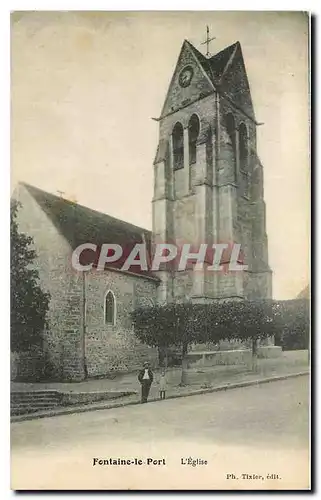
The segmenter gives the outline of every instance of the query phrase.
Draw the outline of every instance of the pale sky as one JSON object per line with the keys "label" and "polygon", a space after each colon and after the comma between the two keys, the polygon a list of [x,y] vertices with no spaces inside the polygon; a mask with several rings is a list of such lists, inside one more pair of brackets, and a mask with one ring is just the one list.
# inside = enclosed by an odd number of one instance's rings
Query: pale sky
{"label": "pale sky", "polygon": [[82,204],[151,230],[151,201],[153,194],[153,162],[158,140],[158,124],[150,118],[159,116],[183,40],[187,39],[204,54],[204,46],[199,44],[205,37],[207,23],[216,39],[211,45],[212,55],[239,39],[243,51],[257,120],[265,124],[258,128],[258,152],[264,167],[270,266],[273,271],[273,294],[275,298],[293,298],[308,284],[309,213],[308,36],[308,19],[304,13],[278,12],[143,12],[129,13],[92,12],[39,12],[14,13],[12,17],[12,147],[12,188],[20,180],[56,194],[58,190]]}

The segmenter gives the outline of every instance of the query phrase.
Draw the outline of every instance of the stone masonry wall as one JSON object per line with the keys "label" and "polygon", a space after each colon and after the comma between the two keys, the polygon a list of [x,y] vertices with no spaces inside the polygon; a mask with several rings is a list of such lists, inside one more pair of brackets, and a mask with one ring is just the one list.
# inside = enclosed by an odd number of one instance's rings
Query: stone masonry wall
{"label": "stone masonry wall", "polygon": [[[138,306],[156,302],[156,282],[149,279],[114,271],[101,272],[94,270],[86,274],[86,356],[88,376],[101,376],[116,371],[125,371],[137,369],[142,365],[143,361],[149,360],[155,366],[157,362],[157,350],[140,343],[135,337],[130,313]],[[105,324],[104,311],[105,296],[108,290],[113,292],[116,302],[116,320],[115,325]]]}
{"label": "stone masonry wall", "polygon": [[[195,57],[189,49],[182,50],[182,52],[178,61],[171,83],[170,92],[166,99],[162,113],[163,115],[174,111],[179,107],[183,106],[194,100],[199,98],[201,94],[207,93],[213,91],[213,88],[208,79],[204,74],[199,65],[195,63]],[[193,70],[193,77],[189,86],[183,88],[179,83],[179,75],[182,69],[187,66],[192,66]]]}
{"label": "stone masonry wall", "polygon": [[41,287],[44,291],[49,292],[51,297],[48,315],[49,326],[44,335],[44,354],[46,365],[45,370],[47,378],[61,380],[80,380],[84,378],[83,357],[81,339],[81,297],[79,293],[79,276],[71,270],[71,250],[69,245],[59,232],[50,219],[37,204],[25,186],[19,185],[15,191],[14,196],[22,205],[18,212],[17,218],[19,230],[33,237],[37,257],[34,264],[39,273]]}
{"label": "stone masonry wall", "polygon": [[[34,245],[37,255],[35,266],[39,272],[41,289],[50,293],[51,297],[48,316],[49,324],[44,336],[44,353],[46,377],[53,380],[77,381],[85,378],[85,363],[87,367],[88,376],[104,375],[112,371],[132,370],[138,368],[144,360],[148,359],[155,365],[157,361],[157,351],[139,343],[134,336],[130,313],[139,304],[156,302],[157,281],[124,273],[108,271],[103,273],[95,271],[88,273],[78,273],[71,268],[71,248],[24,186],[19,186],[15,196],[22,204],[18,218],[19,229],[34,238]],[[107,290],[112,290],[116,298],[116,326],[104,325],[104,301]],[[20,367],[20,372],[25,372],[24,367]],[[86,306],[85,326],[83,323]],[[84,305],[84,292],[87,300]]]}

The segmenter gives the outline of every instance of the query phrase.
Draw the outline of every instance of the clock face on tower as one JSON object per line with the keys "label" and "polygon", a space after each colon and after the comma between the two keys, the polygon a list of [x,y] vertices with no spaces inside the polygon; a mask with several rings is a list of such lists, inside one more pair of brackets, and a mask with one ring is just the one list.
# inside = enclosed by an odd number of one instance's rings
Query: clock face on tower
{"label": "clock face on tower", "polygon": [[186,87],[190,85],[193,75],[193,70],[192,66],[187,66],[181,70],[179,77],[179,83],[181,87]]}

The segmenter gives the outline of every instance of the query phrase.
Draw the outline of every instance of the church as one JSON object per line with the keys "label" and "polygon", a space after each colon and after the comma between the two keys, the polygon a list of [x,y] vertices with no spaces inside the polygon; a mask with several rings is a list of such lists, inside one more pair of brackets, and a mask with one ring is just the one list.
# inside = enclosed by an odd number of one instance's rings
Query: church
{"label": "church", "polygon": [[[174,301],[210,302],[218,300],[237,300],[272,297],[272,273],[268,263],[265,204],[263,196],[263,167],[257,154],[256,131],[259,124],[256,119],[240,43],[235,43],[213,56],[205,56],[185,39],[159,117],[155,118],[159,125],[159,138],[154,163],[154,195],[152,201],[153,223],[151,232],[21,182],[13,195],[22,204],[18,214],[19,230],[32,237],[37,255],[35,265],[39,272],[41,288],[51,295],[47,329],[44,333],[44,343],[42,352],[17,354],[16,377],[21,379],[31,377],[36,361],[45,363],[47,376],[52,380],[79,381],[87,377],[104,376],[110,373],[137,369],[147,358],[154,366],[158,363],[157,350],[137,342],[133,331],[131,313],[136,307]],[[125,271],[108,266],[102,273],[95,270],[77,272],[71,265],[72,252],[87,241],[99,246],[108,243],[123,245],[145,244],[149,247],[159,242],[175,242],[196,244],[237,243],[241,245],[247,270],[241,272],[219,273],[209,271],[205,263],[202,273],[193,270]]]}

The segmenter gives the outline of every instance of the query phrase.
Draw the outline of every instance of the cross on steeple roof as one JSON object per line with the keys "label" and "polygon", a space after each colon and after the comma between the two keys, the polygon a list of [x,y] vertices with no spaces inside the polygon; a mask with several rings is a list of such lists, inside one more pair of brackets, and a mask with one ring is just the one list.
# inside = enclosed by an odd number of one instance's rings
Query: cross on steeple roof
{"label": "cross on steeple roof", "polygon": [[206,39],[200,44],[202,45],[206,44],[207,49],[206,54],[207,58],[208,57],[211,55],[209,51],[209,46],[210,42],[217,38],[216,37],[212,37],[210,38],[209,28],[207,25],[206,34]]}

